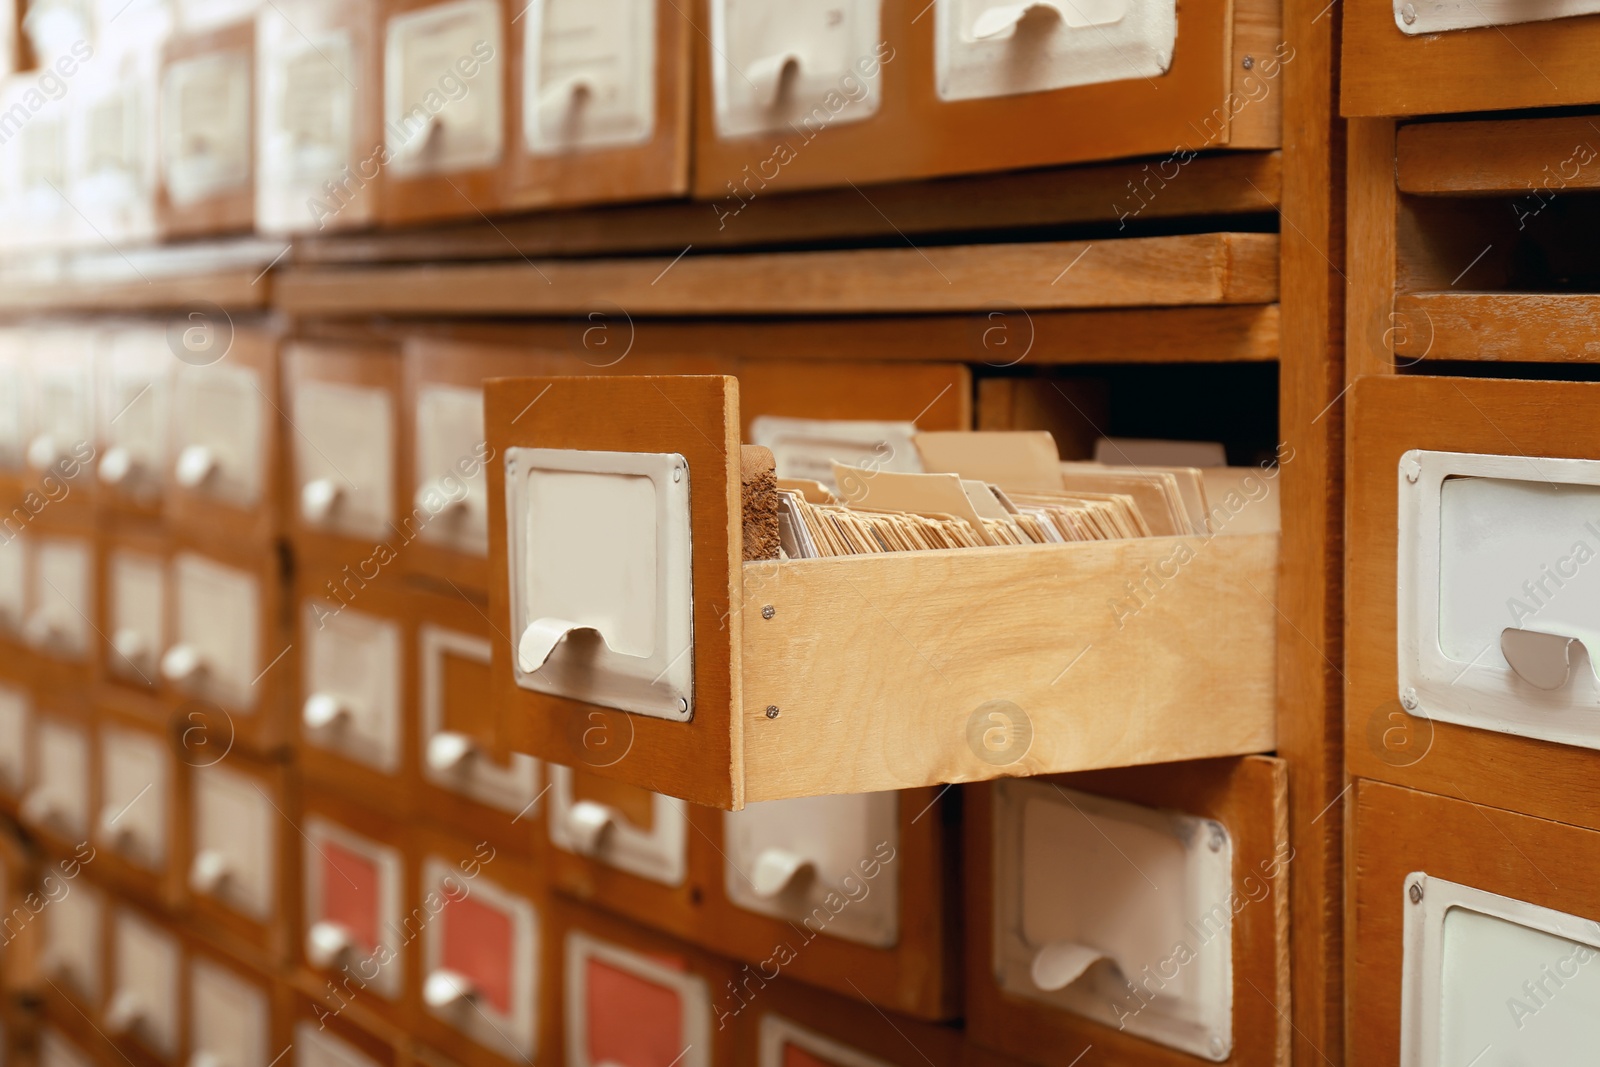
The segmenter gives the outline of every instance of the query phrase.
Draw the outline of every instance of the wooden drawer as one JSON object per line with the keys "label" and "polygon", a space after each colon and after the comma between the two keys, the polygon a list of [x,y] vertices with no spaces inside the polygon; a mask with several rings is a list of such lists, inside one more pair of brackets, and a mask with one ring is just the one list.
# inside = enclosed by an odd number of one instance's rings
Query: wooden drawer
{"label": "wooden drawer", "polygon": [[553,1019],[560,1032],[561,1061],[573,1067],[598,1067],[609,1062],[673,1063],[676,1056],[679,1067],[721,1067],[747,1061],[736,1059],[730,1015],[745,997],[757,990],[762,980],[748,971],[736,972],[727,962],[600,912],[555,899],[550,933],[550,978],[555,987]]}
{"label": "wooden drawer", "polygon": [[[7,325],[0,329],[0,493],[9,505],[14,495],[20,495],[27,467],[26,457],[31,405],[27,397],[28,379],[29,330],[24,326]],[[8,527],[5,531],[7,537],[15,535],[16,530]]]}
{"label": "wooden drawer", "polygon": [[254,1067],[266,1067],[287,1047],[287,1027],[282,997],[266,974],[195,939],[190,942],[185,971],[183,1008],[187,1022],[186,1046],[191,1064],[200,1056],[214,1057],[216,1062]]}
{"label": "wooden drawer", "polygon": [[951,1067],[965,1063],[961,1030],[883,1012],[878,1006],[855,995],[833,995],[784,976],[750,988],[742,1005],[737,1003],[720,1019],[733,1027],[737,1062],[755,1067],[791,1067],[795,1065],[859,1065],[865,1067]]}
{"label": "wooden drawer", "polygon": [[1600,490],[1600,453],[1588,428],[1600,406],[1600,384],[1409,377],[1358,378],[1352,392],[1349,482],[1345,753],[1352,774],[1452,796],[1468,789],[1474,802],[1582,825],[1595,825],[1590,769],[1600,738],[1590,723],[1600,692],[1592,666],[1585,620],[1594,614],[1588,560],[1597,544],[1589,503]]}
{"label": "wooden drawer", "polygon": [[183,868],[186,912],[194,930],[264,966],[277,966],[287,959],[290,940],[298,932],[299,836],[296,830],[299,804],[292,771],[280,763],[248,759],[236,751],[223,761],[186,768],[189,807],[183,828]]}
{"label": "wooden drawer", "polygon": [[[689,473],[687,550],[693,567],[659,570],[693,583],[692,606],[683,608],[674,624],[694,637],[669,650],[666,628],[653,646],[661,662],[641,676],[693,675],[681,693],[652,687],[652,714],[631,714],[523,688],[514,675],[510,643],[495,643],[493,669],[502,733],[517,750],[568,766],[588,761],[584,732],[601,720],[635,743],[622,758],[597,772],[695,802],[733,810],[751,801],[854,792],[1262,751],[1273,748],[1276,533],[1231,534],[1207,540],[1204,552],[1180,538],[743,563],[742,552],[738,382],[730,377],[505,379],[487,387],[488,444],[503,458],[490,467],[491,618],[519,640],[527,631],[513,620],[507,525],[538,516],[509,513],[506,467],[511,447],[678,455]],[[1143,601],[1135,624],[1121,629],[1115,605],[1128,596],[1127,577],[1181,558],[1183,578]],[[1030,747],[1009,762],[970,742],[999,708],[1013,729],[1033,728]],[[1077,665],[1052,637],[1048,651],[1038,643],[1040,634],[1081,633],[1096,648]],[[1025,617],[992,593],[1011,582],[1036,591]],[[1201,724],[1191,714],[1198,692],[1215,712]],[[534,417],[513,420],[547,389]],[[679,603],[668,588],[655,601]]]}
{"label": "wooden drawer", "polygon": [[98,1017],[100,1028],[121,1046],[132,1046],[158,1062],[170,1065],[181,1065],[185,1023],[183,1012],[184,943],[175,926],[152,913],[120,901],[111,908],[106,943],[106,995]]}
{"label": "wooden drawer", "polygon": [[393,818],[368,811],[316,789],[304,795],[301,828],[301,922],[295,957],[307,974],[306,987],[321,990],[320,1000],[335,1010],[341,996],[359,999],[364,1010],[404,1028],[410,1018],[404,995],[409,972],[415,968],[420,954],[402,940],[407,918],[415,922],[415,859],[403,847],[409,836]]}
{"label": "wooden drawer", "polygon": [[[1369,265],[1353,288],[1347,321],[1352,365],[1358,373],[1408,369],[1435,363],[1474,362],[1566,364],[1600,359],[1589,328],[1600,305],[1581,243],[1572,236],[1592,229],[1600,207],[1593,191],[1600,187],[1600,143],[1591,114],[1497,120],[1465,119],[1395,123],[1388,120],[1363,120],[1352,124],[1350,173],[1351,254]],[[1565,371],[1549,370],[1537,377],[1568,377]]]}
{"label": "wooden drawer", "polygon": [[182,32],[167,40],[161,69],[161,183],[156,197],[161,232],[166,239],[249,231],[255,215],[255,177],[253,157],[255,149],[255,21],[248,19],[206,31]]}
{"label": "wooden drawer", "polygon": [[1010,779],[967,790],[967,1023],[969,1040],[1045,1067],[1065,1067],[1089,1044],[1127,1062],[1175,1065],[1204,1061],[1284,1064],[1288,1054],[1288,868],[1294,853],[1287,840],[1287,764],[1274,758],[1252,757],[1040,779]]}
{"label": "wooden drawer", "polygon": [[291,1026],[284,1051],[293,1050],[292,1059],[295,1067],[401,1067],[404,1062],[404,1036],[364,1016],[360,1007],[352,1002],[346,1011],[332,1012],[302,994],[290,997],[292,1003]]}
{"label": "wooden drawer", "polygon": [[[1354,0],[1344,8],[1340,111],[1347,116],[1377,116],[1501,110],[1600,103],[1600,74],[1588,60],[1600,40],[1600,23],[1594,3],[1557,3],[1519,8],[1456,6],[1434,1]],[[1550,21],[1523,21],[1530,16]],[[1558,17],[1569,12],[1584,17]]]}
{"label": "wooden drawer", "polygon": [[101,336],[96,386],[97,487],[94,499],[102,514],[117,520],[159,520],[165,483],[170,462],[169,450],[173,356],[166,331],[156,324],[131,322],[108,327]]}
{"label": "wooden drawer", "polygon": [[476,218],[497,211],[504,170],[514,135],[508,91],[511,81],[513,38],[512,14],[502,0],[382,0],[383,112],[387,161],[384,173],[383,221],[392,224],[456,217]]}
{"label": "wooden drawer", "polygon": [[[289,440],[290,476],[284,508],[289,532],[302,556],[339,564],[353,561],[352,553],[369,552],[376,543],[393,539],[403,496],[397,459],[404,449],[400,411],[401,371],[398,353],[383,347],[330,346],[296,342],[286,346],[283,361],[285,412],[295,431]],[[409,536],[410,514],[401,534]]]}
{"label": "wooden drawer", "polygon": [[[105,891],[82,876],[69,879],[47,868],[40,882],[39,894],[50,903],[40,907],[32,922],[37,930],[38,965],[42,984],[40,988],[47,1014],[66,1023],[97,1017],[107,986],[105,963],[105,937],[111,905]],[[78,875],[93,856],[91,851],[83,862],[74,861]]]}
{"label": "wooden drawer", "polygon": [[263,9],[256,23],[257,128],[255,221],[258,232],[276,234],[333,231],[367,226],[377,218],[384,160],[380,94],[381,62],[377,36],[378,0],[277,0]]}
{"label": "wooden drawer", "polygon": [[187,542],[177,542],[169,555],[166,615],[169,642],[158,664],[166,698],[182,731],[182,744],[197,764],[219,760],[232,745],[260,754],[279,752],[288,745],[287,703],[293,690],[298,655],[286,619],[286,592],[278,553],[202,552]]}
{"label": "wooden drawer", "polygon": [[[68,112],[65,178],[61,199],[81,212],[68,211],[67,239],[77,246],[126,248],[146,246],[157,239],[156,192],[160,179],[160,81],[162,50],[168,27],[152,7],[131,10],[141,25],[118,23],[119,39],[97,41],[98,52],[85,64],[84,75],[73,82],[80,95]],[[78,48],[86,49],[88,34]]]}
{"label": "wooden drawer", "polygon": [[406,593],[410,640],[414,641],[418,807],[433,823],[456,834],[480,836],[512,855],[528,855],[533,849],[541,814],[536,805],[544,790],[540,763],[526,754],[500,752],[496,743],[490,679],[491,643],[497,638],[486,614],[488,604],[470,601],[463,595],[444,595],[413,588]]}
{"label": "wooden drawer", "polygon": [[95,584],[96,601],[94,646],[100,676],[110,683],[150,695],[159,692],[162,680],[160,666],[162,657],[173,643],[168,632],[169,618],[167,601],[169,592],[168,539],[156,530],[104,533],[97,539]]}
{"label": "wooden drawer", "polygon": [[336,572],[305,568],[298,574],[295,616],[299,679],[293,703],[297,756],[307,779],[367,805],[375,805],[403,819],[417,809],[415,788],[416,744],[413,730],[414,668],[409,646],[415,622],[407,614],[409,600],[397,573],[381,573],[371,558]]}
{"label": "wooden drawer", "polygon": [[689,182],[690,54],[691,30],[687,11],[670,0],[634,0],[612,8],[557,0],[538,0],[514,16],[510,42],[513,75],[509,102],[511,147],[501,202],[504,208],[542,208],[611,201],[675,197],[685,194]]}
{"label": "wooden drawer", "polygon": [[96,657],[95,612],[95,545],[87,527],[73,532],[35,529],[12,544],[21,546],[26,561],[21,637],[34,656],[34,673],[62,685],[79,685]]}
{"label": "wooden drawer", "polygon": [[1347,939],[1347,1040],[1351,1063],[1408,1062],[1424,1065],[1463,1062],[1478,1054],[1483,1064],[1581,1062],[1595,1032],[1592,962],[1600,944],[1595,931],[1600,902],[1591,874],[1600,838],[1595,831],[1491,808],[1479,803],[1363,780],[1355,783]]}
{"label": "wooden drawer", "polygon": [[265,546],[281,529],[276,510],[278,487],[278,449],[282,434],[278,396],[277,340],[259,328],[210,318],[204,312],[190,312],[191,325],[182,334],[186,355],[175,369],[172,394],[173,429],[171,478],[165,495],[169,528],[217,544]]}
{"label": "wooden drawer", "polygon": [[45,691],[36,708],[30,728],[31,745],[29,783],[18,810],[21,822],[55,851],[69,852],[78,844],[88,841],[97,813],[97,788],[93,736],[89,714],[65,695]]}
{"label": "wooden drawer", "polygon": [[102,336],[93,327],[56,325],[32,330],[27,335],[28,386],[24,459],[28,470],[21,488],[34,494],[35,500],[22,500],[27,512],[40,527],[77,527],[92,522],[95,492],[90,466],[96,455],[96,364]]}
{"label": "wooden drawer", "polygon": [[[714,201],[724,223],[759,196],[817,185],[876,182],[1167,153],[1161,174],[1169,179],[1197,152],[1208,149],[1274,147],[1280,142],[1281,70],[1296,54],[1283,40],[1278,4],[1217,2],[1141,10],[1141,17],[1070,28],[1059,14],[1073,9],[939,1],[926,7],[862,0],[843,5],[776,5],[767,0],[706,0],[699,12],[709,30],[696,41],[697,91],[695,195]],[[1036,135],[1044,130],[1068,131],[1066,137]]]}
{"label": "wooden drawer", "polygon": [[97,878],[150,906],[171,909],[178,902],[182,882],[178,851],[182,811],[186,811],[186,797],[180,792],[188,780],[179,774],[172,734],[140,718],[101,704],[96,707],[94,730],[98,801],[91,839],[98,851]]}
{"label": "wooden drawer", "polygon": [[548,1009],[550,917],[541,875],[524,860],[499,851],[485,840],[426,831],[418,835],[421,851],[418,908],[408,917],[405,932],[418,962],[412,980],[412,1033],[467,1067],[495,1067],[528,1062],[559,1062],[550,1052],[549,1029],[556,1024]]}

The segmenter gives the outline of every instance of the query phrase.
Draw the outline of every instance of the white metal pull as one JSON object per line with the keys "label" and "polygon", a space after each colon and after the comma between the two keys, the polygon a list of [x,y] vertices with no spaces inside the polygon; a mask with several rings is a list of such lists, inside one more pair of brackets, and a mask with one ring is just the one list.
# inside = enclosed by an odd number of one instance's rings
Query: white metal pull
{"label": "white metal pull", "polygon": [[1104,953],[1087,946],[1071,942],[1058,941],[1047,944],[1036,953],[1030,968],[1030,977],[1035,986],[1043,991],[1051,992],[1063,989],[1083,976],[1093,964],[1103,959],[1110,960]]}
{"label": "white metal pull", "polygon": [[308,523],[319,524],[325,523],[343,495],[341,487],[331,478],[320,478],[307,483],[302,487],[300,495],[300,505],[302,518]]}
{"label": "white metal pull", "polygon": [[51,436],[46,434],[34,438],[29,444],[26,451],[28,463],[34,468],[40,470],[45,470],[54,466],[61,457],[61,450]]}
{"label": "white metal pull", "polygon": [[566,815],[565,827],[572,840],[575,850],[584,855],[593,855],[600,847],[606,832],[616,823],[616,817],[612,809],[600,803],[584,800],[573,805]]}
{"label": "white metal pull", "polygon": [[196,444],[185,447],[180,453],[175,466],[175,478],[179,485],[187,489],[195,489],[205,482],[219,466],[216,456],[209,448],[203,445]]}
{"label": "white metal pull", "polygon": [[122,484],[138,464],[131,452],[126,446],[112,446],[103,456],[97,469],[100,480],[106,484],[114,486]]}
{"label": "white metal pull", "polygon": [[127,1033],[134,1029],[146,1012],[136,993],[131,990],[124,989],[118,991],[112,998],[104,1011],[104,1019],[107,1029],[113,1033]]}
{"label": "white metal pull", "polygon": [[190,681],[204,670],[204,659],[199,650],[190,644],[173,645],[163,656],[160,665],[160,672],[168,681],[179,684]]}
{"label": "white metal pull", "polygon": [[1587,649],[1582,640],[1574,637],[1508,627],[1501,632],[1501,652],[1517,676],[1534,687],[1548,691],[1558,690],[1568,683],[1575,650],[1582,656],[1587,657]]}
{"label": "white metal pull", "polygon": [[815,867],[810,859],[786,850],[774,848],[763,851],[758,857],[751,874],[752,888],[757,895],[765,899],[776,897],[804,876],[814,873]]}
{"label": "white metal pull", "polygon": [[780,102],[789,86],[798,78],[802,65],[802,57],[794,52],[784,52],[759,59],[750,64],[747,73],[750,82],[757,88],[761,103],[767,107],[774,107]]}
{"label": "white metal pull", "polygon": [[329,921],[322,921],[313,924],[308,931],[305,950],[308,962],[314,967],[320,969],[331,969],[337,967],[345,956],[356,947],[351,932],[341,924]]}
{"label": "white metal pull", "polygon": [[199,852],[195,857],[189,873],[189,881],[191,888],[200,893],[214,894],[231,873],[228,857],[220,851],[213,849],[207,849]]}
{"label": "white metal pull", "polygon": [[519,639],[517,649],[519,666],[524,674],[532,674],[544,666],[558,644],[574,633],[592,633],[606,648],[610,647],[603,634],[596,626],[555,618],[541,618],[535,620],[526,627]]}
{"label": "white metal pull", "polygon": [[445,773],[454,770],[477,752],[477,745],[473,738],[465,734],[449,731],[441,731],[430,738],[427,746],[426,757],[429,768],[436,772]]}
{"label": "white metal pull", "polygon": [[423,993],[425,1003],[431,1008],[439,1010],[470,1001],[477,991],[469,978],[457,972],[446,969],[439,969],[430,973],[425,982]]}
{"label": "white metal pull", "polygon": [[337,697],[327,693],[314,693],[306,700],[302,709],[302,719],[306,727],[313,730],[322,730],[348,718],[350,714],[350,708]]}

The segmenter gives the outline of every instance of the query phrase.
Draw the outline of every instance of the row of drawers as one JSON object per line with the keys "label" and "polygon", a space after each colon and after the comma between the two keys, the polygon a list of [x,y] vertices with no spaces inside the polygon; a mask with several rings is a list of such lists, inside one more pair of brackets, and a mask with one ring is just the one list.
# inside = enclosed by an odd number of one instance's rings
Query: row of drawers
{"label": "row of drawers", "polygon": [[[1285,768],[1263,757],[967,788],[960,794],[922,790],[769,802],[734,813],[712,811],[600,779],[588,770],[546,766],[534,802],[515,812],[478,807],[446,822],[442,806],[408,816],[300,779],[284,767],[197,744],[188,726],[171,737],[104,712],[92,728],[41,708],[30,729],[33,767],[20,768],[22,817],[59,855],[88,848],[96,877],[149,904],[180,909],[197,927],[266,959],[295,960],[304,973],[332,981],[387,951],[399,930],[445,876],[480,865],[504,892],[536,899],[548,888],[745,962],[924,1019],[966,1015],[977,1040],[1050,1067],[1061,1064],[1047,1035],[1094,1035],[1110,1025],[1128,1029],[1129,1051],[1163,1043],[1214,1059],[1276,1039],[1270,1003],[1241,995],[1245,978],[1265,989],[1281,989],[1287,914],[1280,905],[1291,853],[1284,834]],[[395,964],[365,974],[372,1010],[402,1024],[435,966],[396,944]],[[1156,990],[1173,981],[1175,966],[1187,976],[1149,1011],[1117,992],[1140,975],[1161,974]],[[965,822],[966,941],[957,936],[958,824]],[[1189,945],[1181,965],[1168,958],[1179,940]],[[992,959],[994,968],[960,966],[967,959]]]}
{"label": "row of drawers", "polygon": [[1577,1062],[1595,1036],[1592,977],[1579,965],[1600,950],[1600,898],[1589,874],[1600,851],[1592,772],[1600,737],[1593,724],[1598,683],[1590,653],[1597,616],[1586,565],[1594,553],[1600,462],[1589,428],[1600,409],[1600,384],[1455,378],[1419,375],[1360,377],[1350,390],[1350,424],[1345,749],[1352,785],[1347,1031],[1350,1062],[1452,1063]]}
{"label": "row of drawers", "polygon": [[[434,913],[417,911],[417,949],[440,963],[433,982],[419,992],[403,1028],[370,1011],[376,987],[347,978],[341,984],[286,977],[256,967],[151,912],[104,898],[84,876],[39,911],[50,975],[37,1051],[39,1067],[121,1063],[173,1065],[207,1062],[237,1067],[265,1067],[282,1061],[312,1067],[398,1067],[402,1064],[479,1067],[535,1062],[636,1067],[826,1064],[859,1067],[1011,1063],[978,1047],[965,1048],[960,1031],[878,1012],[869,1005],[813,990],[784,976],[744,977],[732,963],[580,906],[541,897],[509,898],[493,885],[485,872],[456,884]],[[463,937],[462,930],[478,937],[515,935],[519,949],[504,958]],[[460,967],[484,980],[468,1004],[450,994],[465,977]],[[499,929],[509,919],[518,930]]]}
{"label": "row of drawers", "polygon": [[[9,79],[0,106],[23,115],[3,197],[11,242],[31,245],[247,230],[312,232],[527,208],[682,195],[691,187],[724,222],[768,189],[908,179],[966,172],[1227,147],[1262,148],[1279,143],[1277,77],[1294,50],[1280,40],[1278,4],[1215,0],[1181,11],[1169,0],[1132,19],[1119,4],[1084,18],[1065,6],[938,1],[921,13],[876,0],[717,0],[682,6],[666,0],[625,0],[609,5],[543,0],[524,6],[504,0],[284,0],[280,4],[228,3],[199,30],[191,17],[173,36],[167,4],[152,1],[59,35],[41,70]],[[1066,122],[1072,136],[1029,136]],[[81,215],[67,210],[51,187],[62,189]]]}

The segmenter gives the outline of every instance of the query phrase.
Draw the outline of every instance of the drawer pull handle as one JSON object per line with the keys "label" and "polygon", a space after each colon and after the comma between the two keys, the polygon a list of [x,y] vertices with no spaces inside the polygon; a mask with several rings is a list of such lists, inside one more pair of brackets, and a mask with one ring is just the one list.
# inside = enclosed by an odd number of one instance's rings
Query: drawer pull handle
{"label": "drawer pull handle", "polygon": [[314,730],[326,729],[348,718],[350,714],[350,708],[337,697],[330,694],[317,693],[310,696],[303,705],[302,714],[303,721],[307,728]]}
{"label": "drawer pull handle", "polygon": [[1582,640],[1573,637],[1514,628],[1507,628],[1502,631],[1501,642],[1502,654],[1517,676],[1534,687],[1548,691],[1560,690],[1569,680],[1575,647],[1586,655],[1588,651]]}
{"label": "drawer pull handle", "polygon": [[312,966],[319,969],[332,969],[338,967],[344,959],[356,946],[351,932],[341,924],[329,921],[313,923],[307,934],[306,945],[306,958]]}
{"label": "drawer pull handle", "polygon": [[429,740],[426,755],[428,766],[437,773],[446,773],[456,769],[477,752],[476,742],[468,735],[450,731],[443,731],[433,735]]}
{"label": "drawer pull handle", "polygon": [[50,435],[40,435],[32,440],[28,445],[26,454],[29,464],[37,470],[46,470],[54,466],[61,457],[61,450]]}
{"label": "drawer pull handle", "polygon": [[449,516],[465,513],[469,506],[468,498],[464,495],[456,497],[439,481],[424,483],[414,494],[415,507],[433,513],[435,496],[442,496],[446,498],[439,510],[437,514]]}
{"label": "drawer pull handle", "polygon": [[748,79],[757,89],[761,103],[766,107],[775,107],[785,94],[786,90],[799,75],[802,64],[801,56],[793,52],[786,52],[762,58],[751,63],[748,69]]}
{"label": "drawer pull handle", "polygon": [[582,855],[592,856],[601,849],[606,832],[617,822],[613,810],[605,805],[592,801],[577,802],[569,811],[565,819],[565,827],[572,840],[573,848]]}
{"label": "drawer pull handle", "polygon": [[518,643],[518,659],[520,668],[525,675],[535,673],[544,666],[556,647],[570,635],[577,633],[593,634],[605,647],[610,648],[603,633],[595,626],[549,617],[534,620],[523,632]]}
{"label": "drawer pull handle", "polygon": [[214,849],[205,849],[196,855],[191,867],[189,878],[190,886],[197,892],[205,894],[214,894],[231,875],[228,857],[223,853]]}
{"label": "drawer pull handle", "polygon": [[763,851],[757,859],[751,877],[751,884],[754,891],[760,898],[769,899],[776,897],[803,878],[816,872],[812,861],[800,855],[781,849],[774,848]]}
{"label": "drawer pull handle", "polygon": [[98,474],[101,481],[108,485],[115,486],[122,484],[139,464],[137,460],[126,446],[114,446],[106,452],[98,467]]}
{"label": "drawer pull handle", "polygon": [[342,488],[331,479],[321,478],[306,483],[302,488],[300,496],[301,513],[304,520],[314,525],[325,523],[342,497]]}
{"label": "drawer pull handle", "polygon": [[423,993],[425,1002],[430,1008],[441,1010],[460,1004],[469,1002],[475,995],[475,989],[469,977],[447,969],[439,969],[430,973],[425,983]]}
{"label": "drawer pull handle", "polygon": [[137,833],[135,826],[131,823],[119,823],[122,816],[128,808],[113,803],[104,806],[100,814],[99,826],[102,837],[121,851],[132,851]]}
{"label": "drawer pull handle", "polygon": [[179,485],[187,489],[196,489],[208,479],[218,467],[218,462],[213,452],[207,446],[195,444],[185,447],[181,452],[176,463],[175,476]]}
{"label": "drawer pull handle", "polygon": [[1092,965],[1101,960],[1112,961],[1103,953],[1090,947],[1071,942],[1057,941],[1046,945],[1035,955],[1030,968],[1030,977],[1035,986],[1043,991],[1052,992],[1064,989],[1084,975]]}
{"label": "drawer pull handle", "polygon": [[204,670],[204,659],[199,650],[190,644],[179,644],[172,647],[163,655],[160,665],[161,674],[169,681],[179,685],[193,679]]}
{"label": "drawer pull handle", "polygon": [[150,652],[149,646],[140,632],[132,628],[125,627],[115,631],[111,643],[117,654],[124,660],[134,666],[136,670],[141,669],[148,663]]}
{"label": "drawer pull handle", "polygon": [[30,791],[23,800],[20,809],[20,814],[25,821],[40,826],[54,824],[60,813],[60,805],[49,789],[42,786]]}
{"label": "drawer pull handle", "polygon": [[581,76],[572,76],[546,87],[540,96],[539,105],[542,120],[547,124],[554,122],[564,113],[570,110],[576,110],[593,95],[593,86],[589,80]]}
{"label": "drawer pull handle", "polygon": [[106,1008],[104,1017],[107,1029],[113,1033],[129,1033],[135,1028],[145,1015],[145,1011],[136,993],[131,990],[123,989],[115,994]]}

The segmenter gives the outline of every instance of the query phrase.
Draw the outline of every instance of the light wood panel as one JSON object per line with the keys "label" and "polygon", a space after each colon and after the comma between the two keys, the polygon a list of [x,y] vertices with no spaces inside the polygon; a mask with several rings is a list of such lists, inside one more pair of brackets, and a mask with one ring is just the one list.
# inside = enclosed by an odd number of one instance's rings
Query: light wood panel
{"label": "light wood panel", "polygon": [[1359,270],[1352,267],[1346,318],[1347,360],[1346,372],[1350,380],[1361,374],[1393,373],[1394,367],[1393,348],[1408,333],[1394,306],[1397,277],[1397,195],[1394,172],[1395,123],[1386,119],[1360,119],[1349,122],[1348,200],[1349,208],[1349,265],[1360,264]]}
{"label": "light wood panel", "polygon": [[[747,800],[878,790],[1268,751],[1274,747],[1274,647],[1277,534],[1252,534],[1199,539],[1155,538],[1015,548],[948,550],[745,565],[742,600],[745,794]],[[970,717],[995,699],[1009,702],[1007,713],[1032,723],[1033,744],[1016,762],[1002,768],[982,757],[968,735]],[[1148,584],[1137,598],[1126,588],[1131,575]]]}
{"label": "light wood panel", "polygon": [[1378,376],[1355,382],[1349,465],[1346,628],[1348,693],[1345,720],[1345,753],[1351,774],[1580,825],[1595,825],[1600,807],[1600,784],[1593,773],[1595,754],[1588,750],[1406,715],[1398,700],[1396,553],[1398,502],[1396,482],[1399,457],[1409,449],[1600,459],[1600,446],[1593,429],[1600,417],[1600,383],[1545,382],[1413,376]]}
{"label": "light wood panel", "polygon": [[1399,127],[1395,173],[1401,192],[1419,194],[1487,194],[1526,195],[1532,186],[1547,192],[1600,188],[1600,167],[1587,166],[1600,154],[1600,130],[1591,116],[1507,120],[1415,123]]}
{"label": "light wood panel", "polygon": [[[295,260],[307,264],[480,260],[520,254],[528,257],[594,255],[657,251],[675,254],[689,244],[700,249],[878,239],[900,240],[904,235],[1114,223],[1132,205],[1106,194],[1151,180],[1150,163],[1114,163],[874,185],[867,197],[849,187],[774,192],[750,202],[733,224],[724,224],[709,203],[684,200],[535,213],[486,222],[480,219],[422,229],[400,229],[351,235],[304,235],[296,240]],[[1139,224],[1192,216],[1260,214],[1279,207],[1283,158],[1279,151],[1201,153],[1183,167],[1181,180],[1169,182],[1147,201],[1135,220]]]}
{"label": "light wood panel", "polygon": [[292,314],[377,313],[535,314],[582,312],[598,306],[618,306],[629,315],[896,312],[978,309],[993,305],[1047,309],[1162,305],[1267,303],[1276,300],[1278,237],[1272,233],[1221,233],[1092,242],[1054,242],[716,256],[585,261],[515,261],[479,265],[290,270],[278,280],[279,305]]}
{"label": "light wood panel", "polygon": [[1417,292],[1398,294],[1394,301],[1396,320],[1408,324],[1408,329],[1393,332],[1395,358],[1409,365],[1423,359],[1521,362],[1588,362],[1600,360],[1600,295],[1583,293],[1495,293]]}
{"label": "light wood panel", "polygon": [[1408,36],[1396,27],[1393,0],[1347,0],[1342,6],[1344,22],[1341,110],[1344,115],[1365,117],[1503,110],[1600,102],[1600,72],[1593,60],[1600,43],[1600,15]]}

